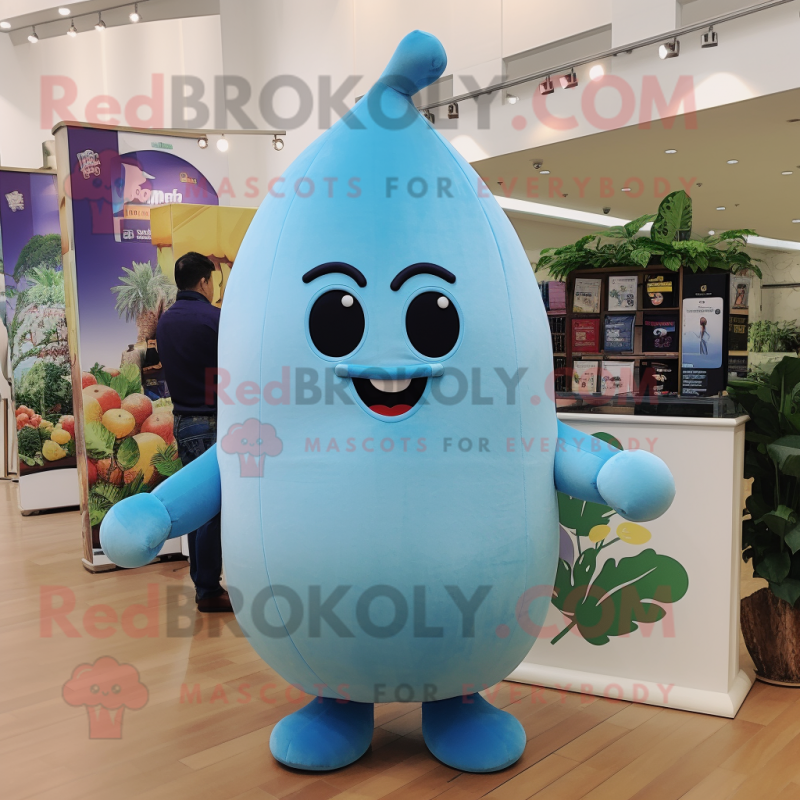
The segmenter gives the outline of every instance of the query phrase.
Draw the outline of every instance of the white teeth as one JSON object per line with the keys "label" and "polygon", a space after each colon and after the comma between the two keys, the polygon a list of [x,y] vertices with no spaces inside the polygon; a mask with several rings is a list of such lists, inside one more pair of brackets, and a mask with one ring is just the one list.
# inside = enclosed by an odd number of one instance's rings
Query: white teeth
{"label": "white teeth", "polygon": [[370,382],[377,390],[388,393],[397,393],[403,391],[410,385],[411,379],[394,380],[370,379]]}

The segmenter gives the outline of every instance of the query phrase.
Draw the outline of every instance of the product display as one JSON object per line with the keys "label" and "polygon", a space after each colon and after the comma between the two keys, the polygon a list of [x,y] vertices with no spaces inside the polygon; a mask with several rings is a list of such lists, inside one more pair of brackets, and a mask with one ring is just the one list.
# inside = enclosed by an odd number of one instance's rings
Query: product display
{"label": "product display", "polygon": [[573,304],[572,309],[573,313],[598,313],[600,310],[600,302],[601,280],[597,279],[578,278],[575,282],[573,297]]}
{"label": "product display", "polygon": [[[270,736],[270,750],[281,763],[304,770],[331,770],[354,762],[371,746],[374,702],[422,702],[422,736],[434,756],[456,770],[485,772],[503,769],[520,758],[527,738],[521,722],[475,693],[504,679],[526,656],[535,638],[528,623],[540,625],[549,607],[550,591],[531,601],[523,628],[516,610],[524,587],[554,585],[559,537],[556,489],[581,500],[604,503],[638,522],[661,515],[671,505],[675,483],[662,461],[644,450],[621,451],[559,422],[547,391],[552,369],[546,313],[527,257],[508,219],[493,198],[480,194],[478,174],[414,107],[411,97],[445,72],[446,56],[436,37],[416,31],[404,38],[379,81],[346,117],[321,135],[285,172],[285,187],[336,175],[360,175],[364,192],[358,197],[272,195],[265,201],[245,236],[225,294],[220,326],[219,361],[234,391],[246,387],[253,404],[219,403],[219,444],[155,488],[114,505],[101,524],[101,544],[116,563],[133,568],[152,560],[166,540],[187,532],[222,509],[222,538],[226,577],[240,594],[236,618],[268,665],[312,697],[310,704],[277,722]],[[385,191],[397,175],[449,181],[453,199]],[[454,372],[481,377],[480,397],[493,401],[452,403]],[[518,396],[540,401],[509,404],[506,384],[492,379],[499,367],[519,376]],[[508,431],[534,432],[551,446],[507,448]],[[454,430],[479,431],[493,446],[487,451],[450,440]],[[316,623],[297,619],[309,598],[331,610]],[[462,611],[470,602],[474,611],[467,626]],[[384,124],[403,117],[410,121],[402,126]],[[380,231],[379,241],[363,232]]]}
{"label": "product display", "polygon": [[605,395],[619,395],[632,394],[634,390],[634,363],[627,361],[603,361],[600,370],[600,384],[599,391]]}
{"label": "product display", "polygon": [[747,351],[748,347],[748,320],[747,316],[738,314],[730,314],[728,320],[728,349],[731,351]]}
{"label": "product display", "polygon": [[573,365],[572,391],[585,394],[595,393],[597,390],[597,378],[599,363],[598,361],[582,360],[576,360]]}
{"label": "product display", "polygon": [[648,314],[644,316],[642,331],[642,351],[647,352],[679,352],[678,317],[677,312],[670,313],[666,312],[659,314]]}
{"label": "product display", "polygon": [[677,277],[673,275],[648,275],[644,277],[643,292],[643,302],[644,308],[670,308],[677,307]]}
{"label": "product display", "polygon": [[730,275],[717,273],[708,275],[688,274],[684,276],[682,309],[681,392],[682,396],[707,396],[716,394],[725,388],[727,380],[727,363],[723,365],[723,353],[727,359],[728,308],[727,304]]}
{"label": "product display", "polygon": [[607,351],[624,352],[633,351],[633,340],[635,316],[628,314],[626,315],[606,315],[604,319],[604,349]]}
{"label": "product display", "polygon": [[572,350],[579,352],[588,352],[595,353],[600,350],[600,323],[599,319],[584,318],[574,318],[572,321]]}
{"label": "product display", "polygon": [[[749,296],[752,279],[748,277],[739,275],[732,275],[730,281],[730,305],[731,309],[748,309],[749,305]],[[731,347],[731,349],[740,349],[736,348]]]}
{"label": "product display", "polygon": [[639,393],[645,396],[672,396],[678,394],[678,375],[679,369],[677,360],[656,361],[644,360],[640,364]]}
{"label": "product display", "polygon": [[610,276],[608,279],[608,311],[631,311],[636,310],[637,306],[636,298],[637,290],[637,280],[635,276]]}

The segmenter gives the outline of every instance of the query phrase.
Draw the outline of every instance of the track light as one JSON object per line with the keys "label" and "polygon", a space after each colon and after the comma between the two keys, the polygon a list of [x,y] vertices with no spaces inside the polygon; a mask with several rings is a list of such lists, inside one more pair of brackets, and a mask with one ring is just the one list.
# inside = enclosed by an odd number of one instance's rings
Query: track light
{"label": "track light", "polygon": [[680,42],[676,37],[672,42],[664,43],[659,48],[659,56],[662,60],[677,57],[680,55]]}
{"label": "track light", "polygon": [[138,3],[134,3],[134,11],[130,13],[129,18],[132,23],[137,23],[141,20],[141,16],[138,12]]}
{"label": "track light", "polygon": [[77,36],[78,32],[77,29],[74,24],[74,20],[71,20],[71,25],[67,32],[67,35],[73,38]]}
{"label": "track light", "polygon": [[30,43],[33,44],[37,43],[40,40],[35,30],[35,26],[32,26],[32,30],[31,34],[29,34],[27,38]]}
{"label": "track light", "polygon": [[513,94],[509,93],[506,94],[506,99],[507,103],[511,104],[515,104],[519,101],[519,97]]}
{"label": "track light", "polygon": [[553,82],[549,75],[545,80],[539,84],[538,90],[540,95],[548,95],[554,93],[554,87]]}
{"label": "track light", "polygon": [[426,109],[422,112],[425,119],[429,121],[431,124],[435,124],[435,116],[432,111]]}
{"label": "track light", "polygon": [[455,102],[448,105],[448,119],[459,119],[459,109],[458,104],[459,103]]}
{"label": "track light", "polygon": [[227,139],[224,138],[224,133],[216,143],[217,149],[221,152],[227,152],[229,147],[229,143]]}
{"label": "track light", "polygon": [[205,149],[208,147],[209,143],[207,138],[206,137],[202,137],[198,139],[198,145],[201,149]]}
{"label": "track light", "polygon": [[273,139],[273,146],[276,151],[281,151],[284,147],[284,141],[276,135]]}
{"label": "track light", "polygon": [[589,76],[591,80],[595,81],[601,79],[605,75],[605,71],[603,65],[597,64],[590,68]]}
{"label": "track light", "polygon": [[560,77],[559,80],[560,84],[563,89],[576,88],[578,85],[578,79],[574,69],[567,74]]}
{"label": "track light", "polygon": [[95,25],[95,30],[102,31],[106,29],[106,24],[102,19],[101,12],[98,12],[98,21]]}
{"label": "track light", "polygon": [[714,47],[718,46],[718,34],[713,30],[713,26],[710,26],[708,32],[702,34],[701,39],[701,48],[707,48]]}

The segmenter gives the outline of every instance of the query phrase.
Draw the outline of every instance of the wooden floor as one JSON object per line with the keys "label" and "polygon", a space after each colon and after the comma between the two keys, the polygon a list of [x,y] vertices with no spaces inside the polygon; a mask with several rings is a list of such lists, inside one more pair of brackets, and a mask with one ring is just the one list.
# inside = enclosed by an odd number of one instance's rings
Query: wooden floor
{"label": "wooden floor", "polygon": [[[353,766],[332,774],[308,774],[283,768],[270,757],[267,740],[276,721],[305,702],[258,658],[227,617],[197,615],[192,609],[179,622],[188,628],[186,636],[167,636],[168,594],[191,586],[185,562],[152,566],[138,571],[91,575],[82,569],[77,512],[21,517],[17,511],[13,485],[0,481],[0,676],[0,796],[5,800],[123,800],[130,797],[157,800],[269,800],[273,798],[397,798],[403,800],[491,798],[553,800],[589,799],[686,800],[792,800],[800,797],[800,691],[756,684],[735,721],[506,683],[491,691],[491,700],[517,716],[528,734],[524,758],[505,772],[482,776],[459,773],[437,762],[423,746],[419,705],[390,704],[377,707],[373,749]],[[106,655],[135,666],[149,691],[149,703],[140,710],[125,710],[121,740],[90,739],[86,708],[66,705],[61,690],[77,665]],[[154,637],[134,638],[114,619],[132,604],[144,603],[149,588],[158,607],[158,628]],[[65,618],[74,626],[42,628],[39,610],[43,587],[65,587],[56,601],[75,605]],[[144,627],[144,615],[134,621]]]}

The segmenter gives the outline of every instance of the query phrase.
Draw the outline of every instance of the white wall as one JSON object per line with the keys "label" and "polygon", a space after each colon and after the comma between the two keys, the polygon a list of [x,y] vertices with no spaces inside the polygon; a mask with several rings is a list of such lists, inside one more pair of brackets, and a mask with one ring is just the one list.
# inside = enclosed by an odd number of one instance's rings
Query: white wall
{"label": "white wall", "polygon": [[[83,33],[74,38],[62,37],[41,40],[36,44],[12,45],[8,36],[0,35],[0,159],[5,166],[28,167],[41,166],[41,141],[51,138],[50,129],[60,118],[136,125],[136,121],[126,118],[125,107],[136,95],[153,96],[153,82],[163,81],[164,93],[158,127],[170,126],[171,79],[173,75],[198,75],[209,87],[213,87],[213,76],[222,72],[220,21],[217,15],[146,23]],[[43,104],[54,92],[43,88],[49,76],[70,82],[76,87],[77,97],[68,114],[42,116]],[[107,95],[120,105],[120,114],[102,114],[88,104],[99,95]],[[146,120],[150,110],[142,108],[139,114]],[[63,89],[58,89],[54,95],[61,98]]]}

